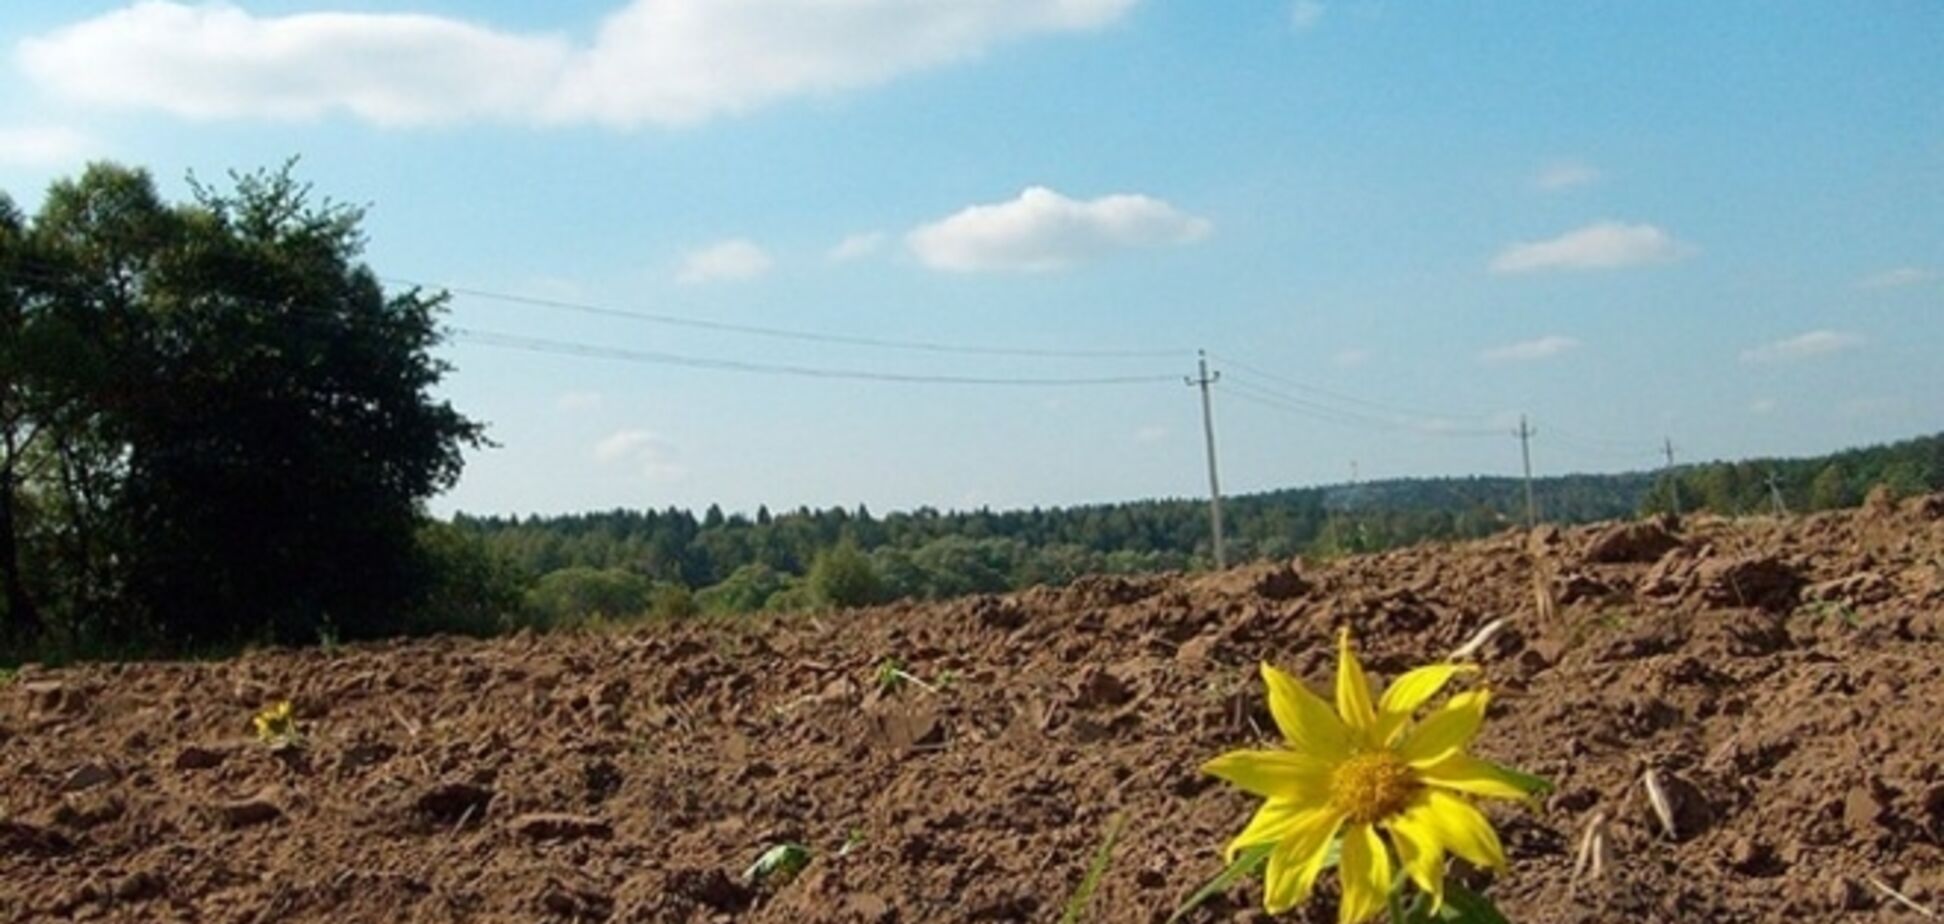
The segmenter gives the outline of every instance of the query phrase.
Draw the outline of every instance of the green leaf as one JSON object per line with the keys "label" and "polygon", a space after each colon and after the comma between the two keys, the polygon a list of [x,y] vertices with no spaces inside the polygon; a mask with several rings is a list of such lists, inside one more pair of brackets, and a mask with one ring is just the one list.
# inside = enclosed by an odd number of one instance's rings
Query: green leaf
{"label": "green leaf", "polygon": [[1554,784],[1545,778],[1523,772],[1513,768],[1486,761],[1488,765],[1504,775],[1515,785],[1531,797],[1537,798],[1549,795],[1555,790]]}
{"label": "green leaf", "polygon": [[1510,924],[1488,899],[1472,891],[1448,877],[1445,883],[1445,903],[1440,915],[1443,920],[1455,924]]}
{"label": "green leaf", "polygon": [[1097,850],[1086,874],[1067,903],[1061,919],[1062,924],[1078,924],[1085,909],[1092,897],[1111,859],[1113,849],[1124,827],[1126,818],[1124,814],[1116,814],[1110,823],[1105,838]]}

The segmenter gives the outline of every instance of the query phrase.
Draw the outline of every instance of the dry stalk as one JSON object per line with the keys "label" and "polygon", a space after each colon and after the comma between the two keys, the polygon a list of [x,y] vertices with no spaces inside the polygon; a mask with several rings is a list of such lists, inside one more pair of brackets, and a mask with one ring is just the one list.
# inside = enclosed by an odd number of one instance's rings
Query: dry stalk
{"label": "dry stalk", "polygon": [[1655,770],[1649,766],[1643,773],[1642,784],[1652,809],[1670,840],[1678,840],[1678,836],[1672,804],[1660,782]]}
{"label": "dry stalk", "polygon": [[1874,876],[1865,876],[1866,882],[1883,894],[1919,914],[1929,919],[1937,919],[1938,915],[1935,911],[1918,903],[1914,900],[1892,888]]}
{"label": "dry stalk", "polygon": [[1576,884],[1583,879],[1596,880],[1602,878],[1606,864],[1606,841],[1605,832],[1607,821],[1605,813],[1601,811],[1594,814],[1585,827],[1575,859],[1571,881]]}
{"label": "dry stalk", "polygon": [[1502,617],[1493,620],[1482,627],[1462,645],[1451,653],[1448,660],[1459,661],[1472,658],[1497,635],[1507,622],[1507,618]]}
{"label": "dry stalk", "polygon": [[1537,616],[1541,622],[1551,622],[1557,618],[1557,604],[1552,592],[1551,569],[1550,562],[1535,562],[1532,585]]}

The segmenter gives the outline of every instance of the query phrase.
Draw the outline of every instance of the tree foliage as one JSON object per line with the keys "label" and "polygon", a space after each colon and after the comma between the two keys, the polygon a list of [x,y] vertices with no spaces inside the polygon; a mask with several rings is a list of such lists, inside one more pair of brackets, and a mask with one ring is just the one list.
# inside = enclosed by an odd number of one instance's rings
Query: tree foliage
{"label": "tree foliage", "polygon": [[167,205],[146,172],[97,163],[76,179],[55,182],[31,222],[0,208],[0,449],[0,571],[15,639],[55,630],[71,637],[140,633],[191,646],[247,638],[310,640],[323,625],[354,638],[391,632],[431,579],[420,546],[421,502],[457,479],[463,448],[481,441],[480,427],[431,394],[447,368],[431,356],[440,301],[416,292],[388,295],[362,263],[361,210],[316,198],[286,169],[237,175],[227,190],[194,183],[191,202]]}

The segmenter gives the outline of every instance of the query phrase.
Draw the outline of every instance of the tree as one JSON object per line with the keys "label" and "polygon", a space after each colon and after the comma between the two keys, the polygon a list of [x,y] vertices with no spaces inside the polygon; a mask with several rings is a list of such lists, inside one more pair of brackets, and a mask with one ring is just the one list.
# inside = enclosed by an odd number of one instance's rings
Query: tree
{"label": "tree", "polygon": [[807,577],[812,599],[819,604],[839,608],[866,606],[884,601],[885,595],[884,581],[870,558],[850,542],[843,542],[818,555]]}
{"label": "tree", "polygon": [[[38,331],[0,330],[10,347],[58,367],[37,372],[27,392],[40,397],[30,415],[48,458],[32,484],[0,493],[36,501],[53,521],[39,538],[68,582],[62,609],[96,633],[143,627],[179,644],[250,638],[307,641],[326,623],[353,638],[390,632],[428,579],[417,544],[422,500],[454,482],[464,447],[482,443],[481,427],[431,395],[448,367],[433,357],[441,299],[413,291],[389,296],[359,259],[364,243],[359,210],[314,198],[289,169],[235,175],[229,191],[193,183],[193,202],[163,204],[146,172],[97,163],[75,180],[55,183],[21,241],[6,240],[8,259],[33,261],[9,304],[28,306]],[[112,625],[82,598],[112,594]]]}
{"label": "tree", "polygon": [[1841,464],[1832,462],[1821,469],[1810,484],[1810,507],[1817,510],[1829,510],[1843,508],[1852,504],[1846,477]]}

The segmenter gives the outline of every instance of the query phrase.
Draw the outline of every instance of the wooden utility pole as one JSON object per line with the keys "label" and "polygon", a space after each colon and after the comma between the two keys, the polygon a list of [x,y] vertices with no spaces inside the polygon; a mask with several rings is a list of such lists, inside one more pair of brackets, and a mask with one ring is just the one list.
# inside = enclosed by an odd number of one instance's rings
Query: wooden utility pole
{"label": "wooden utility pole", "polygon": [[1213,556],[1216,569],[1225,569],[1226,565],[1221,496],[1219,482],[1210,388],[1220,377],[1219,371],[1211,375],[1208,366],[1205,351],[1198,351],[1198,375],[1186,379],[1187,385],[1199,387],[1204,426],[1210,495],[1210,514]]}
{"label": "wooden utility pole", "polygon": [[1675,453],[1671,441],[1671,437],[1664,437],[1663,449],[1666,461],[1665,476],[1668,484],[1671,513],[1678,519],[1682,514],[1678,478],[1675,473]]}
{"label": "wooden utility pole", "polygon": [[1529,446],[1530,438],[1537,433],[1528,424],[1526,416],[1522,414],[1515,435],[1520,437],[1524,479],[1525,515],[1527,530],[1531,531],[1536,526],[1537,514],[1533,483]]}

